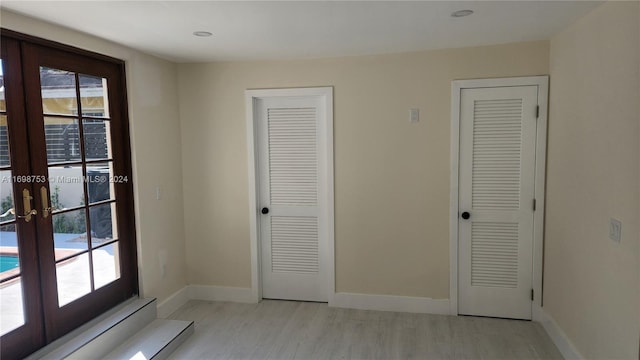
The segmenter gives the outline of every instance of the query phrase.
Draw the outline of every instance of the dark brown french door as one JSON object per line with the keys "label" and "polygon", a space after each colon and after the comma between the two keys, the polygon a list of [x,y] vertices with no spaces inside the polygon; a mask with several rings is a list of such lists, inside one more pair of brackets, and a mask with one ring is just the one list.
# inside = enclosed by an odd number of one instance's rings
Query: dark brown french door
{"label": "dark brown french door", "polygon": [[70,331],[137,293],[137,274],[130,152],[123,61],[29,38],[3,30],[1,39],[0,144],[0,252],[2,263],[0,274],[0,353],[3,359],[23,357]]}

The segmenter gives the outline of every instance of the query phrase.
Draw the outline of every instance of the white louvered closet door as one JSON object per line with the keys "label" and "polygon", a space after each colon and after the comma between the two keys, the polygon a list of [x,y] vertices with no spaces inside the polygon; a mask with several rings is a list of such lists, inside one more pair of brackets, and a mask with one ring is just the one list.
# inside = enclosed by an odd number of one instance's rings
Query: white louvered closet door
{"label": "white louvered closet door", "polygon": [[459,218],[459,262],[458,310],[459,314],[525,319],[531,319],[532,303],[531,299],[533,254],[533,212],[536,131],[537,86],[462,89],[460,105],[459,212],[471,215],[468,219]]}
{"label": "white louvered closet door", "polygon": [[326,220],[322,215],[324,184],[321,180],[326,170],[323,166],[327,161],[321,157],[326,153],[320,123],[326,118],[320,97],[271,98],[260,100],[258,133],[259,143],[260,194],[261,206],[269,209],[269,213],[261,215],[261,238],[262,298],[316,301],[328,301]]}

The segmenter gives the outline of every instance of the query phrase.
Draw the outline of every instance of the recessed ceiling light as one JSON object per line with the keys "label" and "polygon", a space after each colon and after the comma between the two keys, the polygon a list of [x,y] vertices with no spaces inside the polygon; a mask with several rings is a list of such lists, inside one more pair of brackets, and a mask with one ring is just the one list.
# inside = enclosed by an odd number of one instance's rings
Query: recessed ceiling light
{"label": "recessed ceiling light", "polygon": [[207,37],[212,36],[212,33],[207,31],[196,31],[192,33],[194,36],[203,37]]}
{"label": "recessed ceiling light", "polygon": [[466,9],[464,10],[460,10],[456,11],[451,14],[451,17],[463,17],[468,16],[474,13],[474,11],[472,10]]}

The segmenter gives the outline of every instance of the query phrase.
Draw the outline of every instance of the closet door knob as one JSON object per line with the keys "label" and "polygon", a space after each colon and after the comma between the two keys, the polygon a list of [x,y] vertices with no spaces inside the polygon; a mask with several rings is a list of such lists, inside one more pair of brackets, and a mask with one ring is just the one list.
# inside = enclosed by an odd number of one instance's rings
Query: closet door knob
{"label": "closet door knob", "polygon": [[465,211],[465,213],[464,211],[461,215],[462,219],[465,219],[466,220],[470,218],[470,213]]}
{"label": "closet door knob", "polygon": [[269,213],[269,209],[267,207],[263,207],[261,211],[262,214],[267,214]]}

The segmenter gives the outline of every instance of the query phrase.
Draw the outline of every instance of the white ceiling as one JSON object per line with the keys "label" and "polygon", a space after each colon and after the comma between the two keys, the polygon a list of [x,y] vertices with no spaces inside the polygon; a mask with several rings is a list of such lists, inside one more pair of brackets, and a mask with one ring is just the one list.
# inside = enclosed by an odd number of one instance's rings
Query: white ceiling
{"label": "white ceiling", "polygon": [[[251,1],[12,1],[2,0],[0,6],[9,10],[65,26],[138,49],[173,61],[188,62],[235,60],[314,58],[403,52],[442,48],[450,48],[547,39],[601,3],[588,1],[359,1],[352,2],[332,1]],[[451,18],[450,13],[461,9],[473,9],[475,14],[462,18]],[[193,32],[199,30],[213,32],[213,37],[201,38],[193,36]]]}

